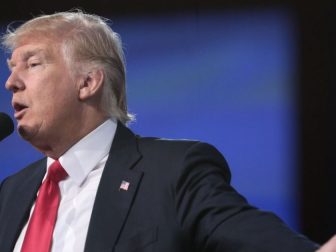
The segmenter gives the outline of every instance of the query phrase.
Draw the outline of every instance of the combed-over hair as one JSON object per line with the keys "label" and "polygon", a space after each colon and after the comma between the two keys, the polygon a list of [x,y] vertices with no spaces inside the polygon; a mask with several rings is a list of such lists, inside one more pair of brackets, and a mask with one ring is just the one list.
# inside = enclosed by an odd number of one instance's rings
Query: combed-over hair
{"label": "combed-over hair", "polygon": [[79,10],[74,11],[60,12],[49,15],[44,15],[31,19],[15,29],[8,28],[6,33],[2,38],[2,44],[7,49],[12,51],[17,47],[21,40],[33,36],[41,35],[59,41],[62,45],[62,50],[67,63],[71,70],[79,73],[88,67],[102,69],[104,73],[103,94],[101,103],[101,107],[109,116],[113,116],[125,124],[134,117],[127,112],[125,69],[125,61],[120,36],[109,27],[108,20],[99,16],[85,13]]}

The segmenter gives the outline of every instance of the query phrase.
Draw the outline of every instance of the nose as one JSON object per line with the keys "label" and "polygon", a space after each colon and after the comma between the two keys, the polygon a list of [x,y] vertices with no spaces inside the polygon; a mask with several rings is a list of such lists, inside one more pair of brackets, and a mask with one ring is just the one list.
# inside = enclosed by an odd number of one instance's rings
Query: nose
{"label": "nose", "polygon": [[5,85],[6,89],[14,93],[18,92],[18,91],[26,89],[23,81],[20,77],[18,73],[16,71],[12,71],[10,75],[7,80]]}

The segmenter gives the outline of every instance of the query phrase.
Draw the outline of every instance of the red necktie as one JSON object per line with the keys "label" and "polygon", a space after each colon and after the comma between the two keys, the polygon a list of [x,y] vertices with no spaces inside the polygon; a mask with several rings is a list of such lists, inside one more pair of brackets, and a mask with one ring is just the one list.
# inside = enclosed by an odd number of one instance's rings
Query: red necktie
{"label": "red necktie", "polygon": [[63,180],[68,175],[61,165],[57,159],[49,168],[47,176],[40,188],[33,213],[30,219],[23,243],[21,250],[21,252],[49,252],[51,248],[54,225],[55,225],[60,198],[60,191],[58,185],[59,181]]}

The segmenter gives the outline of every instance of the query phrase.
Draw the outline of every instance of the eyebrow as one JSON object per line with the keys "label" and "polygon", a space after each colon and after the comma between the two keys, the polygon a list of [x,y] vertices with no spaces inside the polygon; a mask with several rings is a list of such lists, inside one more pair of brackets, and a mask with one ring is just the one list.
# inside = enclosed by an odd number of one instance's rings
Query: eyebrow
{"label": "eyebrow", "polygon": [[[20,55],[20,60],[25,61],[26,61],[30,58],[38,54],[42,54],[40,53],[45,52],[46,58],[48,54],[48,50],[43,49],[39,48],[37,48],[35,49],[29,50],[25,52],[22,53],[22,55]],[[14,67],[15,67],[15,63],[11,60],[13,59],[7,59],[7,64],[10,70],[11,69]]]}

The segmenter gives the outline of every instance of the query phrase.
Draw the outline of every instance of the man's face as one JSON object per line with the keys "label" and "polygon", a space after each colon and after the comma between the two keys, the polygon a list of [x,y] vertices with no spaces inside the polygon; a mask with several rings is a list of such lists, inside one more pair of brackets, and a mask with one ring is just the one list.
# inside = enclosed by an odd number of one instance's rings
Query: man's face
{"label": "man's face", "polygon": [[50,141],[61,141],[60,136],[64,137],[68,134],[72,134],[79,122],[75,123],[79,112],[78,92],[75,81],[68,68],[60,48],[60,44],[54,42],[43,38],[37,39],[23,41],[13,52],[12,56],[8,63],[11,70],[11,74],[6,83],[6,88],[12,92],[12,105],[14,109],[20,135],[38,148],[44,148],[44,145],[48,145]]}

